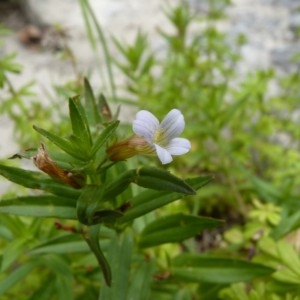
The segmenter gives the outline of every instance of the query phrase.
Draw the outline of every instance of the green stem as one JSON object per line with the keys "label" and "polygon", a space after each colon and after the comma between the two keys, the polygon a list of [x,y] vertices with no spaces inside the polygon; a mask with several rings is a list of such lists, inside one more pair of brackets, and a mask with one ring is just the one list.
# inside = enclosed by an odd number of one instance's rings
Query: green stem
{"label": "green stem", "polygon": [[116,93],[116,89],[113,77],[112,66],[108,47],[101,27],[90,5],[88,0],[85,0],[85,4],[88,10],[96,28],[96,30],[99,36],[101,43],[103,49],[104,57],[106,64],[108,75],[113,100],[116,101],[117,98]]}

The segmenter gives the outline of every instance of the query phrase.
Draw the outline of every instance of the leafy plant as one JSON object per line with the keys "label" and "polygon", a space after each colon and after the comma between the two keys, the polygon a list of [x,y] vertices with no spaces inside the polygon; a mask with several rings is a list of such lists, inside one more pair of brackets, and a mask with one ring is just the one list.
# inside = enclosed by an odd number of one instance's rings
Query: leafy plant
{"label": "leafy plant", "polygon": [[[36,147],[16,154],[12,158],[32,159],[37,167],[45,173],[19,168],[7,160],[0,165],[0,174],[23,188],[7,192],[0,203],[0,245],[3,250],[0,281],[0,294],[7,299],[24,297],[30,299],[139,299],[261,299],[280,300],[298,299],[299,291],[298,265],[299,257],[297,250],[285,242],[287,235],[291,244],[298,245],[291,237],[299,228],[298,198],[299,190],[299,122],[297,117],[299,89],[299,69],[280,80],[274,70],[257,70],[240,79],[234,68],[239,61],[238,47],[247,41],[240,35],[235,42],[228,42],[226,35],[217,29],[215,21],[224,17],[224,9],[230,1],[216,0],[205,2],[206,15],[196,15],[186,4],[164,11],[174,29],[172,34],[159,30],[166,49],[163,55],[150,50],[146,34],[138,30],[134,45],[127,45],[115,37],[113,41],[123,57],[117,60],[110,56],[105,34],[87,1],[80,1],[89,39],[98,60],[99,48],[104,53],[107,74],[100,74],[103,88],[114,102],[122,102],[144,110],[151,110],[159,118],[175,107],[183,112],[187,121],[185,136],[191,141],[192,151],[184,157],[175,159],[169,170],[149,166],[153,163],[144,157],[132,158],[126,162],[113,160],[124,159],[140,153],[157,154],[148,144],[169,148],[164,135],[155,128],[153,134],[146,142],[143,129],[135,136],[119,141],[120,137],[128,136],[128,128],[117,121],[118,112],[113,115],[104,96],[95,93],[87,80],[73,82],[55,88],[61,99],[69,98],[69,118],[64,112],[57,114],[57,123],[50,118],[58,111],[55,104],[42,121],[35,113],[38,106],[24,107],[24,113],[30,111],[38,135],[32,136],[25,114],[11,116],[17,126],[21,143]],[[2,82],[9,95],[4,102],[8,116],[14,111],[12,103],[22,106],[25,93],[18,93],[7,79],[10,72],[19,71],[12,55],[3,59]],[[124,93],[120,93],[112,75],[115,66],[125,78]],[[281,85],[281,90],[270,94],[270,87],[274,82]],[[159,160],[165,164],[169,159],[160,155]],[[44,140],[40,148],[36,149],[42,136]],[[179,174],[189,177],[185,180],[178,178]],[[205,185],[200,194],[194,193]],[[121,100],[116,94],[126,95]]]}
{"label": "leafy plant", "polygon": [[[60,287],[54,282],[52,286],[61,298],[63,293],[70,298],[73,294],[71,281],[73,277],[69,263],[59,254],[76,245],[75,252],[71,249],[71,253],[91,251],[95,255],[107,285],[114,285],[113,289],[107,290],[104,286],[100,291],[105,295],[117,292],[120,284],[123,286],[122,293],[126,294],[127,286],[116,270],[114,264],[120,265],[124,256],[129,260],[122,267],[127,274],[134,243],[134,229],[131,224],[137,218],[147,214],[156,209],[190,194],[210,181],[209,177],[205,176],[183,181],[166,171],[151,167],[145,167],[129,170],[123,162],[110,162],[105,151],[108,141],[112,139],[119,124],[117,120],[112,119],[105,121],[106,116],[100,113],[107,104],[102,96],[100,103],[94,96],[88,82],[86,80],[84,104],[77,97],[69,99],[69,111],[72,133],[69,137],[63,138],[39,127],[33,126],[42,136],[54,144],[59,151],[54,149],[48,152],[43,144],[33,159],[36,166],[46,174],[5,165],[0,166],[1,175],[13,182],[27,188],[44,191],[41,193],[34,193],[30,195],[5,199],[0,202],[0,213],[34,217],[66,219],[73,220],[71,224],[56,222],[56,227],[70,233],[60,236],[50,235],[46,241],[37,240],[31,241],[25,234],[23,242],[17,246],[16,252],[8,252],[3,261],[3,270],[9,269],[9,265],[21,263],[20,267],[11,270],[10,275],[0,282],[2,295],[14,284],[34,269],[38,269],[45,265],[55,273],[56,278],[63,278],[64,287]],[[179,242],[193,236],[202,229],[218,226],[221,222],[209,218],[192,216],[182,214],[170,216],[160,220],[155,220],[137,230],[140,235],[138,244],[141,249],[172,242]],[[23,243],[28,243],[29,248],[23,262],[18,262]],[[132,182],[147,189],[143,192],[133,193],[129,187]],[[15,157],[28,158],[33,152],[18,153]],[[36,229],[38,234],[41,223],[33,219],[31,225],[37,222]],[[110,233],[105,237],[102,248],[102,231]],[[33,297],[40,295],[41,291],[37,290]],[[6,233],[11,238],[12,233]],[[82,242],[86,241],[86,247]]]}

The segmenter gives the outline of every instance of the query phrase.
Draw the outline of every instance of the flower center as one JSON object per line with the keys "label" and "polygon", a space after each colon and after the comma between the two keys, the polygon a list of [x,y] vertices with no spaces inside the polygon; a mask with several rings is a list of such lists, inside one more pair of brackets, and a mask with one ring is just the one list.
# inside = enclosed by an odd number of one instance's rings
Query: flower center
{"label": "flower center", "polygon": [[153,143],[157,144],[163,147],[167,145],[168,143],[165,132],[162,128],[160,128],[156,130],[153,137]]}

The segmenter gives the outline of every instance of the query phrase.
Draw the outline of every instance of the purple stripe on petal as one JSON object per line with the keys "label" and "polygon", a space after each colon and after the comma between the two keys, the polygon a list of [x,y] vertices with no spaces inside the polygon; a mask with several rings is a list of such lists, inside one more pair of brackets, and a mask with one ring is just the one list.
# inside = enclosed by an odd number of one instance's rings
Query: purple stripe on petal
{"label": "purple stripe on petal", "polygon": [[185,123],[184,118],[181,112],[177,109],[172,109],[166,116],[163,120],[160,125],[160,127],[164,132],[165,135],[168,140],[170,140],[180,135],[184,129],[185,125]]}

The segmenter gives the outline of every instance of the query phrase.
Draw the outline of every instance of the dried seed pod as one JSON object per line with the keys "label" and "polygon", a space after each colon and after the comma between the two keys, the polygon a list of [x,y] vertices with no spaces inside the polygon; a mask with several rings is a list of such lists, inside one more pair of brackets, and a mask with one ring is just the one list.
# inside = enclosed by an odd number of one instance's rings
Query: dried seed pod
{"label": "dried seed pod", "polygon": [[34,164],[42,171],[44,172],[50,176],[71,186],[75,188],[81,188],[83,184],[80,184],[80,181],[82,181],[82,176],[79,174],[74,173],[68,170],[63,169],[54,161],[49,157],[45,148],[44,144],[41,144],[41,146],[36,156],[33,157]]}

